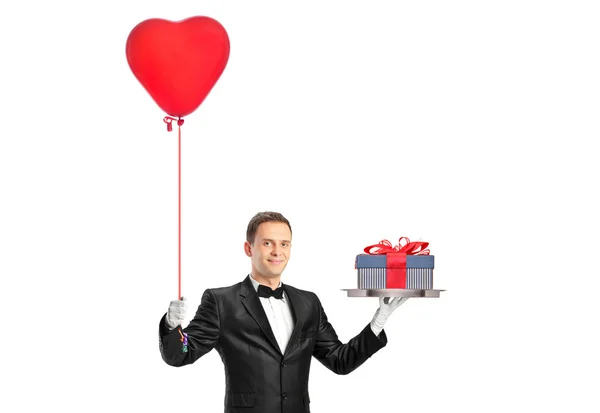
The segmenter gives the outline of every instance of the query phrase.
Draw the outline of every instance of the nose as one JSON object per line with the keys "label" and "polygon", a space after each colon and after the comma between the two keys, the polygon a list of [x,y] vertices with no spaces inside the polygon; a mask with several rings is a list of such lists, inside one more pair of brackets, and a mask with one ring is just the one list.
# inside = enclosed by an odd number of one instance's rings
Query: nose
{"label": "nose", "polygon": [[280,247],[276,245],[273,247],[273,251],[272,249],[271,254],[275,256],[279,256],[281,254],[280,249]]}

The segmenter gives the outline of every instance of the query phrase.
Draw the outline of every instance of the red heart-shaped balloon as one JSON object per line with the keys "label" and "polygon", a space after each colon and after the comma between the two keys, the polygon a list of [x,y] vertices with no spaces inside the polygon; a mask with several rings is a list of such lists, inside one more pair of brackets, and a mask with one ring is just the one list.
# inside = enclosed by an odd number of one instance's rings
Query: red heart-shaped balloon
{"label": "red heart-shaped balloon", "polygon": [[128,36],[126,47],[127,60],[132,72],[162,110],[172,116],[181,118],[195,111],[205,99],[221,75],[228,61],[230,49],[229,37],[223,26],[212,18],[204,16],[195,16],[176,22],[157,18],[146,20],[135,26]]}

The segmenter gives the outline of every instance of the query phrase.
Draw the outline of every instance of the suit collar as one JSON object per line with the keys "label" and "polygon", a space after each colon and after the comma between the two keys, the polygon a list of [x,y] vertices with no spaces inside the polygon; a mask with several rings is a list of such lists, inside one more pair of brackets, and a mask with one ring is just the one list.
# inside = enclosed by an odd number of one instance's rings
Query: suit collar
{"label": "suit collar", "polygon": [[[260,283],[251,276],[251,274],[247,276],[249,278],[254,289],[256,292],[258,289],[259,285],[265,285]],[[277,288],[282,286],[282,283],[281,280]],[[267,286],[267,287],[271,288],[268,286]]]}

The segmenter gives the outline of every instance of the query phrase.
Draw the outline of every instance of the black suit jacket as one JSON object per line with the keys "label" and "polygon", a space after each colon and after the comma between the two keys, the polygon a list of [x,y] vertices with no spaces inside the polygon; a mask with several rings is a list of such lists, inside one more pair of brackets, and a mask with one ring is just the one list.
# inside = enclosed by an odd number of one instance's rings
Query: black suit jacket
{"label": "black suit jacket", "polygon": [[284,283],[283,287],[290,304],[295,325],[285,353],[281,352],[256,291],[248,275],[243,281],[232,286],[205,290],[195,317],[182,332],[188,333],[188,352],[183,352],[179,327],[169,332],[165,324],[165,316],[161,319],[159,330],[161,355],[167,364],[178,367],[192,363],[215,347],[224,364],[226,377],[225,413],[245,412],[250,413],[310,413],[308,387],[310,364],[313,356],[326,367],[337,374],[348,374],[364,363],[367,359],[388,343],[384,330],[376,337],[368,325],[346,344],[342,343],[327,318],[319,299],[313,292],[301,290]]}

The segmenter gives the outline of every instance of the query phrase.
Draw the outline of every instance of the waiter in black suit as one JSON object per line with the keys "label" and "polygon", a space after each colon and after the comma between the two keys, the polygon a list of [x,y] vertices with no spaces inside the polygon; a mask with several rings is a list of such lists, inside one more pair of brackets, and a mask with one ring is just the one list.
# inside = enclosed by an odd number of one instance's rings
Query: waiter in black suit
{"label": "waiter in black suit", "polygon": [[290,258],[292,233],[290,224],[284,216],[275,212],[262,212],[255,215],[249,223],[244,248],[246,255],[251,258],[252,272],[243,281],[231,286],[205,290],[195,316],[185,329],[181,325],[186,315],[187,303],[184,298],[172,301],[159,326],[160,349],[163,360],[171,366],[181,366],[193,363],[215,347],[224,364],[226,377],[225,413],[249,412],[264,413],[310,413],[308,385],[311,360],[313,356],[326,367],[337,374],[348,374],[364,363],[371,356],[387,344],[387,339],[383,326],[391,312],[408,299],[398,297],[391,300],[380,299],[380,306],[369,324],[346,344],[342,344],[330,323],[316,294],[281,283],[280,277]]}

